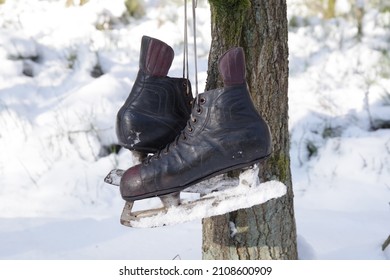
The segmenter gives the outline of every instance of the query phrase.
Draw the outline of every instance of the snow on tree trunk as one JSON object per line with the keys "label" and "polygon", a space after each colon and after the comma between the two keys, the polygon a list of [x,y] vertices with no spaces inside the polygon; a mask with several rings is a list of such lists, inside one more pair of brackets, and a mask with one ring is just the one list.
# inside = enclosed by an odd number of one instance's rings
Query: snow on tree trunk
{"label": "snow on tree trunk", "polygon": [[288,189],[286,196],[251,208],[237,211],[203,220],[203,259],[297,259],[296,229],[294,213],[289,151],[288,110],[288,34],[286,4],[286,0],[238,0],[234,1],[216,0],[209,0],[211,9],[212,40],[209,58],[209,66],[206,90],[222,86],[221,79],[218,74],[217,62],[222,53],[234,46],[240,46],[244,48],[246,58],[247,80],[255,105],[269,124],[273,137],[273,155],[261,166],[260,179],[264,181],[275,179],[284,183]]}

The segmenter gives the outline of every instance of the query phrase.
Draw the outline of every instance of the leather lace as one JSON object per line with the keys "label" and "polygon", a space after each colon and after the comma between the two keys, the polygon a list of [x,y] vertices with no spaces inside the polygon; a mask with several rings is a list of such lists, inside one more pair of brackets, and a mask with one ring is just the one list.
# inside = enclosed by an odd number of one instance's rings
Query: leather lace
{"label": "leather lace", "polygon": [[[183,62],[183,78],[185,78],[189,79],[189,67],[188,42],[188,31],[187,18],[188,18],[187,11],[187,0],[184,0],[184,39]],[[192,4],[193,28],[193,33],[194,55],[194,65],[195,71],[194,75],[195,81],[195,99],[198,95],[198,76],[197,71],[198,73],[197,56],[197,43],[196,39],[197,35],[196,32],[196,16],[197,0],[192,0]],[[189,90],[188,88],[187,91]]]}

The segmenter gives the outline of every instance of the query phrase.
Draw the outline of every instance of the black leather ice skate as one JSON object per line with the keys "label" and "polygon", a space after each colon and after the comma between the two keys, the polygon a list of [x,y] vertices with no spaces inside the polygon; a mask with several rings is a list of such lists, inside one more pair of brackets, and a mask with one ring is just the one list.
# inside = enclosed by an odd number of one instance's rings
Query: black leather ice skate
{"label": "black leather ice skate", "polygon": [[185,126],[191,112],[191,104],[193,99],[189,80],[182,78],[172,78],[167,76],[170,67],[174,57],[174,52],[172,48],[162,41],[149,37],[143,35],[141,46],[138,75],[131,91],[126,101],[117,114],[116,129],[117,136],[120,145],[131,150],[147,153],[153,153],[162,148],[175,139],[175,138]]}
{"label": "black leather ice skate", "polygon": [[245,60],[243,50],[239,48],[233,48],[224,54],[219,61],[219,69],[224,81],[224,88],[208,91],[200,94],[194,102],[191,115],[184,130],[169,144],[163,149],[158,151],[154,156],[149,157],[140,164],[132,167],[123,173],[120,182],[120,191],[123,198],[127,201],[132,201],[179,192],[196,183],[219,174],[232,170],[249,166],[267,158],[271,152],[271,135],[268,125],[256,110],[250,97],[245,78]]}

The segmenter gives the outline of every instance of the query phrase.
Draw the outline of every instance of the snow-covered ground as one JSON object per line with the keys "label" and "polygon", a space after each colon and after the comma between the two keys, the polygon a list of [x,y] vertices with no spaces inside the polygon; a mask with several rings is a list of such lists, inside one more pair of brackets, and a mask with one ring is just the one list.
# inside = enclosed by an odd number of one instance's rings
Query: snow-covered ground
{"label": "snow-covered ground", "polygon": [[[123,204],[117,189],[102,182],[104,177],[113,167],[126,168],[137,162],[125,149],[114,154],[116,139],[114,125],[116,112],[126,99],[138,70],[140,41],[143,34],[158,38],[173,46],[176,55],[169,76],[182,76],[183,20],[183,2],[170,0],[144,0],[147,13],[139,19],[121,17],[125,9],[122,1],[92,0],[83,6],[65,8],[65,1],[7,0],[0,9],[0,259],[201,259],[201,220],[157,229],[135,229],[123,227],[118,223]],[[358,41],[354,22],[343,17],[325,21],[313,16],[303,16],[305,12],[297,1],[288,1],[291,26],[289,35],[290,63],[289,99],[290,105],[291,154],[299,253],[301,259],[390,259],[390,248],[382,252],[381,246],[390,233],[390,12],[381,12],[367,5],[364,20],[364,36]],[[210,39],[209,7],[206,1],[199,1],[197,10],[199,89],[204,88]],[[142,207],[154,206],[157,200],[141,201]]]}

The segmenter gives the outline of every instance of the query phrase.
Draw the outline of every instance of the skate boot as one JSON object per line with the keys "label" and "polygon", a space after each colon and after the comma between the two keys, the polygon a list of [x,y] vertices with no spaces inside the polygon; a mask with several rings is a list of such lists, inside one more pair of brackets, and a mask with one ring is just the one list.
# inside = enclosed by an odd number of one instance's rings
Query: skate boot
{"label": "skate boot", "polygon": [[169,144],[165,148],[150,156],[140,164],[133,167],[124,172],[120,182],[120,191],[123,199],[130,202],[136,200],[179,192],[196,183],[231,170],[247,167],[266,159],[271,153],[271,135],[268,125],[256,110],[250,96],[245,79],[245,60],[242,48],[233,48],[224,54],[219,60],[219,70],[224,81],[224,88],[208,91],[200,94],[194,102],[191,115],[184,130]]}
{"label": "skate boot", "polygon": [[172,48],[165,43],[154,38],[143,36],[141,46],[139,66],[139,71],[132,89],[127,99],[117,114],[116,127],[116,133],[120,145],[130,150],[145,153],[153,153],[171,143],[185,126],[191,112],[192,95],[190,82],[186,79],[182,78],[172,78],[167,76],[170,67],[174,57],[174,52]]}

